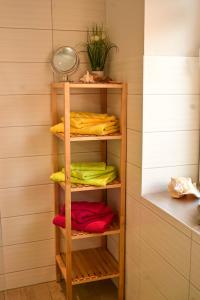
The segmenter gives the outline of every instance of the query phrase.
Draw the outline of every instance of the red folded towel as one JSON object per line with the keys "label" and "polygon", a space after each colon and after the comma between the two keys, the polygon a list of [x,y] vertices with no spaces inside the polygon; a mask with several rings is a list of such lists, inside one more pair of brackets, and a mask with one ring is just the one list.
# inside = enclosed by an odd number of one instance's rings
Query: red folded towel
{"label": "red folded towel", "polygon": [[[105,231],[110,225],[112,222],[114,218],[114,214],[110,208],[103,203],[89,202],[84,202],[72,202],[71,209],[71,213],[72,229],[80,231],[92,232],[97,233],[101,233]],[[53,224],[65,228],[65,207],[63,206],[60,211],[60,214],[56,216],[53,220]]]}

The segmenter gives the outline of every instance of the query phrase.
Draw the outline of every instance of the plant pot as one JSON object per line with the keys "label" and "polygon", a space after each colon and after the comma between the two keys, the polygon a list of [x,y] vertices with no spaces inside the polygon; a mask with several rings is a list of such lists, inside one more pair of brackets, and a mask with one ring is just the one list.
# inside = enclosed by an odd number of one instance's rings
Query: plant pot
{"label": "plant pot", "polygon": [[104,77],[104,71],[92,71],[92,75],[93,74],[98,76],[98,78],[103,79]]}

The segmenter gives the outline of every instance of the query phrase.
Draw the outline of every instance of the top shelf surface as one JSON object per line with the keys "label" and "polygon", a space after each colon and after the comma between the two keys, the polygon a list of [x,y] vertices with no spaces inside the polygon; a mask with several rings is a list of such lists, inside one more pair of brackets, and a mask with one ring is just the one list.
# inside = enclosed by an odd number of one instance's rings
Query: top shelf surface
{"label": "top shelf surface", "polygon": [[54,82],[56,83],[52,83],[52,87],[56,89],[64,89],[65,86],[69,84],[69,87],[72,88],[93,88],[98,89],[96,88],[104,89],[102,88],[111,89],[122,89],[123,85],[123,83],[87,83],[89,84],[84,83],[66,82]]}

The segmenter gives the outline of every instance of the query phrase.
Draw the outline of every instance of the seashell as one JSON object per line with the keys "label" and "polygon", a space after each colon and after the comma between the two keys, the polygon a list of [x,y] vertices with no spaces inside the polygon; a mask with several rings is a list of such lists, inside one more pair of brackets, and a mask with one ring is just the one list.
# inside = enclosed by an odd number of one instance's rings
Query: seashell
{"label": "seashell", "polygon": [[198,189],[197,188],[195,183],[192,183],[192,179],[191,178],[179,177],[173,177],[175,178],[171,178],[171,181],[168,186],[168,191],[173,198],[180,198],[186,195],[193,195],[197,198],[200,198],[200,193]]}
{"label": "seashell", "polygon": [[84,76],[80,78],[80,81],[84,83],[94,83],[95,82],[94,77],[94,75],[90,74],[88,70],[85,75],[82,75]]}

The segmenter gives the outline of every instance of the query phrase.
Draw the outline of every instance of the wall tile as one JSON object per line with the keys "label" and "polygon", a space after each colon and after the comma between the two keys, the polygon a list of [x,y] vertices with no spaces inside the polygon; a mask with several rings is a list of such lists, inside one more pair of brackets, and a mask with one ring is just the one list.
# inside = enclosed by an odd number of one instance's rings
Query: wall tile
{"label": "wall tile", "polygon": [[191,239],[187,237],[168,223],[146,208],[142,207],[141,212],[141,238],[152,248],[157,252],[171,265],[179,272],[185,277],[189,279],[190,263],[190,255]]}
{"label": "wall tile", "polygon": [[141,286],[140,291],[141,289],[140,298],[138,299],[143,300],[164,300],[169,299],[162,295],[162,294],[157,288],[155,284],[150,280],[149,280],[148,276],[143,275],[141,278]]}
{"label": "wall tile", "polygon": [[143,100],[141,95],[128,95],[127,102],[127,128],[130,129],[134,130],[139,131],[142,129],[142,104]]}
{"label": "wall tile", "polygon": [[187,165],[183,166],[177,166],[171,167],[157,168],[143,169],[142,178],[142,194],[162,192],[167,190],[167,186],[171,179],[171,177],[181,177],[179,176],[187,177],[191,177],[194,182],[196,182],[198,174],[198,165]]}
{"label": "wall tile", "polygon": [[69,46],[75,48],[78,53],[81,62],[88,62],[88,57],[86,52],[86,48],[84,45],[84,44],[87,40],[87,35],[86,31],[64,30],[53,30],[53,45],[54,51],[60,47],[65,46]]}
{"label": "wall tile", "polygon": [[41,1],[37,0],[35,1],[29,0],[17,0],[19,1],[11,0],[4,0],[1,2],[0,17],[0,26],[3,27],[29,28],[47,29],[51,29],[51,0],[46,0]]}
{"label": "wall tile", "polygon": [[192,244],[191,261],[191,275],[190,277],[191,283],[199,289],[200,289],[200,278],[199,274],[200,270],[200,245],[193,241]]}
{"label": "wall tile", "polygon": [[127,172],[126,185],[127,193],[133,197],[137,199],[139,196],[140,198],[141,188],[141,169],[131,164],[127,163]]}
{"label": "wall tile", "polygon": [[87,30],[87,28],[91,26],[94,22],[99,24],[104,23],[105,19],[105,5],[104,1],[100,0],[96,0],[95,3],[91,0],[88,0],[86,3],[84,0],[80,0],[72,2],[63,0],[53,0],[53,28],[56,29],[79,30]]}
{"label": "wall tile", "polygon": [[172,300],[176,299],[177,300],[187,300],[189,292],[189,282],[181,275],[170,265],[156,252],[146,244],[147,243],[142,242],[141,246],[141,255],[142,267],[141,265],[142,278],[145,278],[153,284],[160,293],[167,299]]}
{"label": "wall tile", "polygon": [[50,30],[40,30],[18,29],[14,29],[0,28],[0,38],[1,42],[0,55],[0,62],[48,62],[51,56],[52,46],[52,34]]}
{"label": "wall tile", "polygon": [[4,159],[0,159],[0,179],[1,185],[0,183],[0,188],[4,188],[22,186],[44,184],[50,183],[49,176],[53,171],[52,160],[52,156],[36,156],[32,157],[12,158]]}
{"label": "wall tile", "polygon": [[53,281],[56,279],[55,276],[56,272],[55,271],[55,266],[51,265],[53,266],[41,267],[39,268],[16,272],[5,274],[6,285],[6,289],[9,289],[18,288],[22,286],[26,286],[33,285],[40,283]]}
{"label": "wall tile", "polygon": [[189,2],[186,0],[176,3],[172,0],[167,1],[151,0],[147,0],[145,3],[145,55],[163,55],[186,56],[198,56],[200,39],[199,37],[200,17],[200,4],[198,0],[193,0]]}
{"label": "wall tile", "polygon": [[51,121],[50,120],[50,95],[5,95],[0,97],[0,127],[15,126],[41,125],[49,125]]}
{"label": "wall tile", "polygon": [[[143,34],[144,30],[144,1],[138,1],[126,0],[125,2],[113,0],[106,0],[106,16],[107,26],[109,29],[109,34],[114,42],[118,45],[119,49],[119,55],[122,59],[128,56],[134,56],[143,55],[144,47],[144,38]],[[120,17],[120,22],[118,21]]]}
{"label": "wall tile", "polygon": [[195,287],[190,284],[190,293],[189,300],[199,300],[200,298],[200,290],[196,289]]}
{"label": "wall tile", "polygon": [[22,271],[35,268],[53,265],[55,260],[54,255],[54,239],[49,239],[51,240],[47,240],[30,243],[21,244],[3,247],[4,259],[4,269],[5,273],[8,273],[18,271]]}
{"label": "wall tile", "polygon": [[199,131],[179,131],[175,132],[162,132],[148,133],[144,133],[143,138],[143,168],[163,167],[172,166],[187,165],[198,164],[198,160],[199,152],[198,154],[199,136]]}
{"label": "wall tile", "polygon": [[112,79],[119,81],[127,82],[128,84],[128,94],[142,94],[143,88],[143,59],[141,56],[133,57],[126,57],[122,59],[118,58],[117,54],[116,54],[113,60],[108,69],[109,69],[109,73]]}
{"label": "wall tile", "polygon": [[162,131],[188,130],[195,130],[199,129],[199,95],[144,95],[143,102],[143,132]]}
{"label": "wall tile", "polygon": [[126,257],[126,267],[127,273],[125,286],[126,290],[126,300],[135,300],[140,299],[140,272],[138,266],[128,257]]}
{"label": "wall tile", "polygon": [[166,95],[171,94],[199,94],[199,67],[198,58],[194,57],[184,57],[150,56],[144,56],[144,94],[162,94]]}
{"label": "wall tile", "polygon": [[9,217],[41,213],[52,211],[54,207],[53,200],[53,192],[54,188],[52,183],[47,185],[41,185],[35,186],[23,187],[4,189],[0,189],[0,209],[2,218]]}
{"label": "wall tile", "polygon": [[1,72],[0,75],[0,95],[13,94],[49,94],[50,90],[50,83],[52,80],[52,73],[50,65],[46,63],[0,63]]}
{"label": "wall tile", "polygon": [[139,167],[141,167],[142,161],[142,136],[140,132],[138,132],[131,130],[128,129],[127,134],[127,162],[135,165]]}
{"label": "wall tile", "polygon": [[53,238],[54,232],[54,227],[52,226],[53,212],[45,213],[27,215],[7,218],[3,218],[1,221],[2,225],[2,242],[3,246],[23,243],[42,240]]}
{"label": "wall tile", "polygon": [[52,153],[52,138],[51,134],[49,130],[49,126],[33,126],[27,127],[14,127],[0,128],[0,136],[6,141],[0,145],[0,158],[13,157],[17,157],[37,155],[47,155]]}

